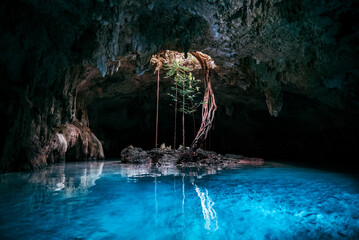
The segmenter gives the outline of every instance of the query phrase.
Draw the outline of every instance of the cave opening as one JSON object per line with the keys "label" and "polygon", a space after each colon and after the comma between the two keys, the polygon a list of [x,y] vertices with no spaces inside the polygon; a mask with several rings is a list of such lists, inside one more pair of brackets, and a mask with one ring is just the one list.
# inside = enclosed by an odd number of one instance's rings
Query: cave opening
{"label": "cave opening", "polygon": [[[214,118],[214,114],[217,109],[209,75],[210,73],[210,69],[214,69],[216,66],[211,57],[200,52],[192,52],[183,54],[173,51],[168,51],[168,50],[157,55],[153,55],[150,62],[156,66],[155,71],[158,75],[157,82],[157,96],[156,119],[156,134],[155,147],[158,147],[157,143],[158,127],[158,117],[160,70],[164,67],[165,72],[167,70],[166,77],[173,77],[172,93],[166,93],[171,97],[172,105],[174,108],[174,135],[173,148],[176,149],[177,133],[177,113],[178,111],[182,113],[182,144],[179,148],[186,148],[185,135],[185,123],[186,115],[191,115],[193,123],[192,128],[193,128],[194,138],[190,146],[191,151],[195,151],[199,147],[203,147],[202,142],[206,140],[209,133],[212,128]],[[196,119],[195,114],[200,106],[202,109],[202,119],[197,133],[196,129]],[[204,79],[200,85],[201,80],[196,79],[192,71],[202,69]],[[203,100],[201,101],[197,99],[199,95],[203,95]],[[201,91],[201,85],[203,85],[203,91]]]}
{"label": "cave opening", "polygon": [[[95,93],[90,95],[84,93],[87,102],[85,112],[88,113],[88,122],[90,129],[102,140],[106,158],[119,158],[121,153],[119,150],[131,145],[147,149],[153,148],[154,144],[153,140],[156,133],[156,100],[157,82],[159,76],[159,91],[160,95],[159,106],[159,133],[157,147],[164,146],[173,148],[177,141],[177,148],[183,146],[182,119],[183,115],[185,129],[185,146],[191,146],[192,141],[194,140],[201,125],[201,115],[205,86],[201,64],[191,53],[187,54],[172,50],[165,50],[151,56],[150,70],[144,72],[139,76],[134,69],[134,64],[126,59],[121,61],[120,73],[116,72],[111,74],[103,81],[91,87],[90,91]],[[217,68],[212,58],[204,53],[198,52],[208,60],[208,65],[212,72]],[[211,133],[200,147],[209,150],[211,143]],[[174,65],[180,67],[182,72],[176,81],[176,71]],[[77,120],[81,121],[83,110],[79,109],[77,113]],[[123,89],[129,88],[129,94],[124,94]],[[178,97],[176,100],[175,90],[178,86]],[[175,111],[176,101],[181,102]],[[177,114],[176,128],[174,121]],[[184,97],[186,102],[182,105]],[[112,91],[111,96],[107,94]],[[174,134],[177,136],[175,141]]]}
{"label": "cave opening", "polygon": [[[249,156],[260,156],[266,159],[271,159],[314,164],[331,166],[335,165],[337,159],[343,156],[349,157],[355,153],[357,141],[354,136],[357,130],[351,131],[342,125],[351,118],[357,118],[356,114],[345,113],[345,117],[335,112],[332,106],[325,105],[320,100],[310,98],[292,90],[292,86],[284,87],[273,80],[267,80],[263,83],[253,78],[253,73],[248,69],[252,68],[267,72],[271,70],[255,59],[245,58],[236,64],[242,72],[234,72],[232,76],[227,76],[226,63],[222,61],[217,66],[212,59],[210,74],[218,106],[212,129],[200,148],[213,151],[223,154],[227,153],[242,154]],[[154,72],[156,68],[151,62],[151,57],[147,63],[148,69],[139,76],[134,54],[108,64],[107,75],[89,88],[90,95],[84,93],[86,101],[85,107],[77,111],[77,118],[83,120],[101,141],[107,158],[116,159],[120,157],[121,150],[131,145],[151,150],[155,145],[154,137],[156,133],[156,96],[157,76]],[[166,76],[167,71],[163,69],[160,73],[159,130],[157,147],[164,146],[174,146],[174,122],[174,113],[172,97],[168,94],[173,86],[173,79]],[[185,132],[186,146],[190,146],[201,121],[200,109],[195,114],[194,119],[190,116],[185,117]],[[191,72],[196,79],[200,79],[203,84],[203,73],[200,65],[195,58]],[[171,54],[173,59],[181,60],[186,59],[183,52],[166,50],[150,56],[159,56],[166,53]],[[176,131],[178,148],[182,140],[181,120],[179,114]],[[275,81],[282,81],[284,75],[274,74]],[[230,65],[231,69],[235,70],[234,66]],[[234,95],[242,94],[240,98]],[[235,79],[242,79],[235,83]]]}

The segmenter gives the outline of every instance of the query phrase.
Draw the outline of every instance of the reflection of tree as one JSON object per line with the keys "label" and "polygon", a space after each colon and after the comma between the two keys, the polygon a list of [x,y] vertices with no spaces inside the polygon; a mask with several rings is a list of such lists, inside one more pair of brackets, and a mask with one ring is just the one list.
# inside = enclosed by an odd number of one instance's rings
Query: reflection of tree
{"label": "reflection of tree", "polygon": [[177,166],[173,165],[162,165],[158,167],[154,168],[152,165],[148,164],[149,165],[143,164],[121,164],[121,168],[116,172],[119,172],[122,177],[128,177],[126,178],[137,177],[142,177],[169,176],[179,176],[180,174],[180,170]]}
{"label": "reflection of tree", "polygon": [[211,230],[211,229],[215,231],[218,229],[218,222],[216,212],[213,207],[214,203],[209,196],[208,191],[206,188],[205,191],[201,191],[201,190],[198,186],[194,184],[195,188],[196,191],[201,202],[202,211],[205,221],[205,227],[207,230]]}
{"label": "reflection of tree", "polygon": [[157,194],[157,178],[155,175],[155,222],[156,228],[158,224],[157,219],[158,209]]}
{"label": "reflection of tree", "polygon": [[148,164],[121,164],[120,170],[119,168],[116,172],[117,173],[118,173],[123,177],[128,177],[126,178],[132,177],[151,176],[152,174],[152,166]]}
{"label": "reflection of tree", "polygon": [[185,189],[184,176],[186,175],[182,175],[182,193],[183,197],[182,204],[182,213],[184,213],[184,209],[185,197]]}
{"label": "reflection of tree", "polygon": [[183,167],[173,164],[161,164],[160,166],[156,166],[152,164],[119,164],[115,162],[111,163],[112,162],[106,162],[107,168],[105,169],[110,169],[115,174],[119,174],[123,177],[130,178],[149,177],[162,176],[182,176],[183,174],[186,176],[195,176],[198,178],[208,175],[216,174],[218,170],[222,169],[219,167],[213,167],[193,168],[189,168]]}

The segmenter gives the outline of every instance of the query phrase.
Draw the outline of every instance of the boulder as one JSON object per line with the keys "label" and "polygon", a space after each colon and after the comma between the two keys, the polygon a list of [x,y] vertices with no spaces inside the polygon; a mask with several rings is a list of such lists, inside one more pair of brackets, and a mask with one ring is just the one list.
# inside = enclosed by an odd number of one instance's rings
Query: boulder
{"label": "boulder", "polygon": [[180,155],[175,153],[173,154],[167,154],[167,153],[165,154],[159,159],[157,163],[162,166],[173,166],[177,164],[177,163],[180,159]]}
{"label": "boulder", "polygon": [[172,165],[177,164],[181,157],[181,155],[179,151],[174,149],[160,148],[157,148],[153,149],[148,151],[148,152],[153,160],[154,163],[158,163],[160,165]]}
{"label": "boulder", "polygon": [[[87,160],[91,160],[104,159],[104,153],[103,148],[101,143],[98,139],[90,130],[90,129],[79,122],[74,122],[61,125],[57,128],[58,133],[56,134],[57,138],[55,141],[55,146],[53,151],[62,153],[58,156],[63,157],[64,151],[66,152],[66,160],[71,161]],[[66,149],[64,141],[65,139],[66,145]]]}
{"label": "boulder", "polygon": [[216,156],[220,155],[215,152],[211,151],[207,151],[200,148],[198,148],[195,153],[197,154],[198,159],[204,159],[218,157]]}
{"label": "boulder", "polygon": [[147,152],[140,148],[136,147],[133,147],[132,145],[122,150],[121,155],[121,159],[122,163],[136,163],[140,164],[151,163],[152,161],[151,157],[150,156]]}
{"label": "boulder", "polygon": [[67,149],[68,145],[62,133],[56,133],[55,136],[54,140],[53,138],[52,150],[49,155],[48,154],[47,161],[48,163],[52,163],[56,161],[63,162],[61,161],[65,161],[65,156]]}

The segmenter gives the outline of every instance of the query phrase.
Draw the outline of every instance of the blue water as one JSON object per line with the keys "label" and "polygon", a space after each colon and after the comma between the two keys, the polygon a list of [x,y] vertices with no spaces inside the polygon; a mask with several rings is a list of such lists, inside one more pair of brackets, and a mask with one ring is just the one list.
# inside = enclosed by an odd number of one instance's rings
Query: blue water
{"label": "blue water", "polygon": [[116,162],[94,162],[90,163],[72,163],[53,165],[41,172],[29,173],[13,173],[0,175],[0,239],[359,239],[359,188],[358,179],[349,175],[276,164],[222,170],[218,169],[182,169],[172,168],[154,169],[148,166],[122,165]]}

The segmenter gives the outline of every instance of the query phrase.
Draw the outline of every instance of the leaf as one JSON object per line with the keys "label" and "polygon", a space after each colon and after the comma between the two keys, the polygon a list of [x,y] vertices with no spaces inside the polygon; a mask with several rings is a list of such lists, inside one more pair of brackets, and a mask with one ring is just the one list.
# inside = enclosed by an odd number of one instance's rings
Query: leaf
{"label": "leaf", "polygon": [[179,66],[179,68],[185,71],[191,72],[189,71],[192,71],[188,68],[181,66]]}

